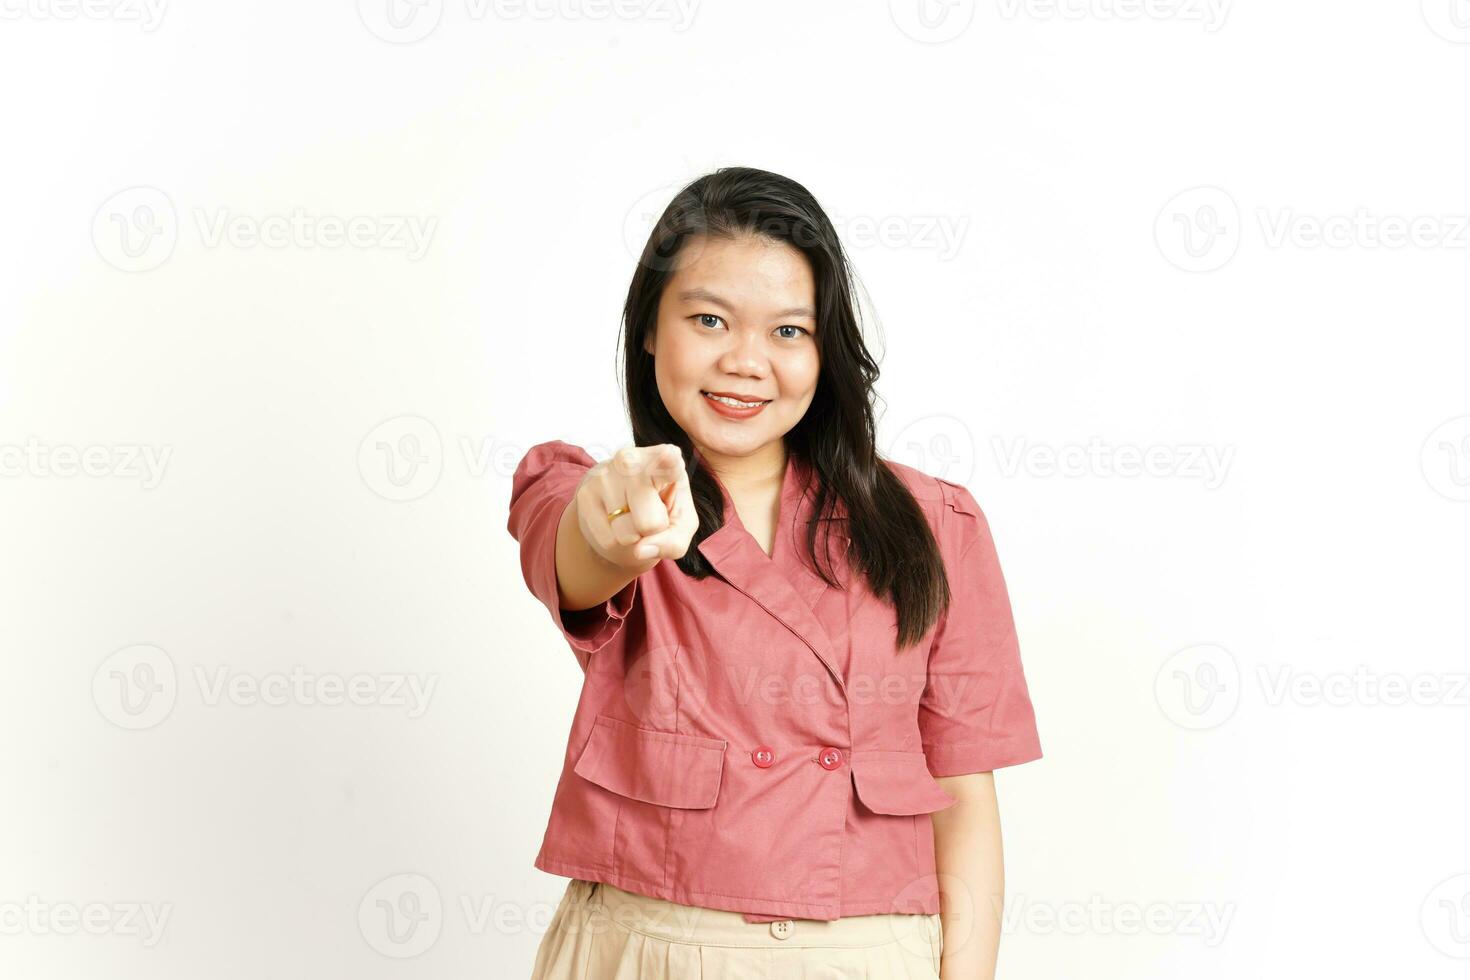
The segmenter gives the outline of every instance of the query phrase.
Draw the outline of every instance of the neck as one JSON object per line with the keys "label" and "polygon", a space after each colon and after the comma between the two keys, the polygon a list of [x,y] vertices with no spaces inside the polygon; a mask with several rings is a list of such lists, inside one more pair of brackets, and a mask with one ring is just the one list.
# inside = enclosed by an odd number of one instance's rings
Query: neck
{"label": "neck", "polygon": [[777,439],[753,453],[742,456],[729,456],[709,451],[701,446],[697,447],[710,468],[726,488],[731,491],[779,485],[783,478],[787,462],[787,453],[783,439]]}

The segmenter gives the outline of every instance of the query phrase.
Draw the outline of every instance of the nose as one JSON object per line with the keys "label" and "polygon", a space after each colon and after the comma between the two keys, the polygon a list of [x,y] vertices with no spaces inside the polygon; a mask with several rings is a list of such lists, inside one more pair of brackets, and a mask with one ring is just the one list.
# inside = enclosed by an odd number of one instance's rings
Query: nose
{"label": "nose", "polygon": [[764,378],[769,372],[769,362],[764,349],[764,340],[756,330],[732,331],[730,342],[719,359],[718,368],[728,374],[754,378]]}

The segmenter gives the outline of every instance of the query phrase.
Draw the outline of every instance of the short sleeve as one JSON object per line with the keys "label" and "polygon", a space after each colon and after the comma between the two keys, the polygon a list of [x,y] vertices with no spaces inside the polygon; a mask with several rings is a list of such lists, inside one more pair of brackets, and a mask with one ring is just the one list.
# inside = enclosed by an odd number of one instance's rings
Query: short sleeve
{"label": "short sleeve", "polygon": [[519,542],[523,577],[532,594],[545,606],[585,672],[591,656],[617,636],[638,598],[637,577],[601,605],[586,610],[568,611],[560,608],[555,559],[556,539],[560,519],[581,480],[597,462],[582,448],[558,440],[534,445],[521,460],[513,474],[508,523],[509,534]]}
{"label": "short sleeve", "polygon": [[982,772],[1035,760],[1042,756],[1034,712],[1023,670],[1010,602],[989,525],[971,494],[963,486],[940,480],[944,499],[937,536],[944,555],[952,600],[935,629],[929,654],[926,684],[920,700],[918,719],[922,746],[932,776],[948,776]]}

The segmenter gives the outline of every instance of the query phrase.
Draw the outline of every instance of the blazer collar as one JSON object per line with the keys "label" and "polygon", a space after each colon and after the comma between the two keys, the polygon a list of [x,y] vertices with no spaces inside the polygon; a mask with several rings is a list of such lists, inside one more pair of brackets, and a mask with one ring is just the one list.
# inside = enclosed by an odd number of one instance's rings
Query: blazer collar
{"label": "blazer collar", "polygon": [[838,667],[832,641],[813,611],[814,604],[830,586],[806,562],[804,541],[812,517],[815,488],[807,485],[815,472],[808,462],[796,454],[789,454],[781,485],[776,545],[773,556],[768,556],[741,522],[727,488],[695,448],[694,452],[722,493],[725,523],[697,544],[700,551],[726,582],[753,600],[802,639],[833,676],[840,688],[844,686],[842,672]]}

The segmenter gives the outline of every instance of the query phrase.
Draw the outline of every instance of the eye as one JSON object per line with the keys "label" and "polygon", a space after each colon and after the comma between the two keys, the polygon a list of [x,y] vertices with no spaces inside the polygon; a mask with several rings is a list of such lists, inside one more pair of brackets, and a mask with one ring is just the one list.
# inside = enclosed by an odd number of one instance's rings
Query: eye
{"label": "eye", "polygon": [[710,314],[696,314],[695,319],[702,325],[709,326],[703,322],[706,318],[722,322],[722,318],[716,315]]}
{"label": "eye", "polygon": [[[776,329],[779,330],[793,330],[807,334],[811,333],[804,328],[793,325],[784,325]],[[784,339],[796,339],[796,335],[782,335]]]}

